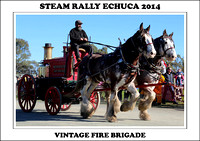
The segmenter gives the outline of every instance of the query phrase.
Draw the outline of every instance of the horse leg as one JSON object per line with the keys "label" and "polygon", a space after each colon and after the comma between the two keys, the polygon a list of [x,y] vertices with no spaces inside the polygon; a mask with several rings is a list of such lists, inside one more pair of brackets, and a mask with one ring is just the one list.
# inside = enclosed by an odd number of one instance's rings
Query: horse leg
{"label": "horse leg", "polygon": [[121,104],[117,96],[117,91],[115,90],[111,90],[110,104],[109,104],[107,113],[107,117],[106,117],[109,122],[113,122],[117,121],[117,116],[116,115],[120,110],[120,106]]}
{"label": "horse leg", "polygon": [[144,91],[144,98],[142,99],[140,99],[139,103],[138,108],[140,111],[140,116],[139,114],[140,119],[145,120],[149,120],[151,119],[149,113],[148,115],[147,109],[150,109],[153,101],[155,98],[156,94],[153,90],[154,87],[150,87],[152,88],[146,88],[142,91]]}
{"label": "horse leg", "polygon": [[134,83],[132,82],[128,85],[127,90],[131,93],[131,97],[130,101],[126,100],[125,100],[123,104],[121,105],[120,110],[124,112],[129,110],[133,110],[135,107],[137,101],[139,97],[139,93],[136,88]]}
{"label": "horse leg", "polygon": [[110,103],[110,99],[111,91],[105,91],[105,95],[107,106],[106,110],[105,117],[107,117],[108,109]]}
{"label": "horse leg", "polygon": [[81,111],[81,115],[86,118],[89,118],[93,116],[91,115],[93,115],[95,111],[93,106],[91,102],[90,101],[90,96],[91,94],[99,83],[97,83],[93,81],[92,80],[91,84],[88,89],[86,95],[87,99],[85,99],[89,101],[88,102],[87,101],[88,105],[84,107],[87,107],[87,110],[83,110],[87,112],[83,113]]}
{"label": "horse leg", "polygon": [[91,113],[92,106],[91,108],[90,101],[88,99],[87,91],[90,86],[92,82],[92,79],[91,78],[86,76],[86,83],[83,87],[80,92],[81,92],[82,100],[81,105],[81,109],[80,113],[81,111],[81,116],[84,118],[88,118],[89,114],[90,113]]}

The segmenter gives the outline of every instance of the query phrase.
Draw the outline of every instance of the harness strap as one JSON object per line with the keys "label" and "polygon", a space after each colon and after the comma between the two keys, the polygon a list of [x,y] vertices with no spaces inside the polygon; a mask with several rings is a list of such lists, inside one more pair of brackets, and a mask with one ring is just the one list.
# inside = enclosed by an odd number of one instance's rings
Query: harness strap
{"label": "harness strap", "polygon": [[[142,50],[139,48],[140,49],[136,48],[140,54],[141,52],[142,54]],[[135,46],[135,42],[134,44],[132,37],[131,39],[131,44],[132,42],[133,46]]]}
{"label": "harness strap", "polygon": [[149,70],[144,69],[140,69],[140,71],[145,71],[149,72],[149,74],[153,79],[158,80],[160,79],[160,77],[162,74],[156,71],[153,72],[156,73],[160,76],[156,77],[154,77]]}
{"label": "harness strap", "polygon": [[169,48],[165,50],[164,49],[164,53],[165,55],[167,51],[171,49],[174,49],[174,47],[171,47]]}
{"label": "harness strap", "polygon": [[123,61],[127,66],[129,68],[133,70],[134,70],[138,71],[139,67],[139,63],[138,61],[137,65],[129,64],[131,63],[126,62],[123,54],[122,51],[121,46],[120,48],[120,53]]}

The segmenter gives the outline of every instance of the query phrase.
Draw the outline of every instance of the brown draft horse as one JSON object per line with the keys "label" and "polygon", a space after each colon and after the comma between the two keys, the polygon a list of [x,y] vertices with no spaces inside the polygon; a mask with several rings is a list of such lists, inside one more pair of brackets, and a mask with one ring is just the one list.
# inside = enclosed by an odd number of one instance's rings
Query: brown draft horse
{"label": "brown draft horse", "polygon": [[[153,58],[148,58],[148,59],[143,55],[141,56],[139,60],[140,66],[140,74],[136,76],[136,78],[134,81],[135,85],[140,85],[157,84],[161,75],[162,66],[161,61],[162,61],[164,57],[169,61],[173,61],[175,60],[177,56],[176,54],[174,42],[172,38],[173,34],[172,32],[169,36],[166,31],[167,30],[164,30],[163,35],[157,38],[153,41],[156,52],[157,52],[155,57]],[[156,95],[154,91],[155,86],[151,86],[147,87],[140,88],[144,93],[144,97],[139,100],[139,103],[138,108],[140,111],[139,117],[143,120],[149,120],[151,119],[149,114],[148,114],[147,110],[151,108],[152,103],[155,98]],[[126,105],[128,105],[124,103],[130,103],[126,100],[125,100],[123,105],[120,110],[124,112],[130,110]],[[109,103],[110,93],[106,91],[107,107],[107,111],[109,106],[110,102]],[[103,86],[106,87],[106,86],[107,85]]]}
{"label": "brown draft horse", "polygon": [[138,69],[139,65],[138,64],[139,58],[142,54],[149,58],[153,58],[156,54],[152,40],[150,33],[149,35],[150,25],[145,30],[143,27],[143,23],[141,23],[139,30],[122,45],[118,48],[112,53],[103,55],[99,54],[93,54],[92,56],[88,56],[84,57],[78,68],[78,78],[77,82],[76,87],[72,93],[80,92],[82,97],[81,110],[81,116],[84,118],[89,118],[93,115],[94,111],[93,107],[89,100],[90,95],[99,83],[100,82],[105,82],[111,90],[110,102],[107,113],[106,118],[109,122],[114,122],[118,119],[116,115],[120,110],[120,106],[121,104],[117,96],[118,89],[121,87],[126,87],[130,93],[131,91],[132,97],[129,103],[126,104],[129,109],[133,109],[138,98],[139,94],[134,85],[133,80],[135,79]]}

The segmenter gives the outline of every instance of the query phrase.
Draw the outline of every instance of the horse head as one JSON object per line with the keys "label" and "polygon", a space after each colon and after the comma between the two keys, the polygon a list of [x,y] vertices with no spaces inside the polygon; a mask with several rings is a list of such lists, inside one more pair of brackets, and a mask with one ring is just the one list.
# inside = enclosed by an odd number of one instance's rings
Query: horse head
{"label": "horse head", "polygon": [[156,54],[156,50],[155,50],[152,37],[149,33],[150,29],[150,24],[145,30],[143,27],[143,23],[141,23],[139,30],[134,34],[136,35],[133,35],[132,39],[134,40],[136,45],[140,51],[141,52],[148,58],[154,58]]}
{"label": "horse head", "polygon": [[[174,42],[172,38],[173,34],[173,31],[169,36],[166,31],[165,29],[163,32],[163,35],[160,37],[154,40],[154,43],[155,47],[159,47],[160,48],[156,48],[157,52],[157,56],[158,55],[165,57],[168,61],[174,61],[176,59],[177,55],[175,49],[175,47]],[[161,45],[156,45],[156,44],[160,44]]]}

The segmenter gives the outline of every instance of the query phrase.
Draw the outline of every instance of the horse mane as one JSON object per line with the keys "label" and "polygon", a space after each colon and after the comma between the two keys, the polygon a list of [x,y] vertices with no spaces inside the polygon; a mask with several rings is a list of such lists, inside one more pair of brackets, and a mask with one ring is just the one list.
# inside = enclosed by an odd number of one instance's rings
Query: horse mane
{"label": "horse mane", "polygon": [[137,44],[138,46],[137,40],[136,40],[140,33],[139,29],[133,36],[128,39],[125,43],[120,46],[122,46],[122,50],[124,57],[126,61],[127,62],[132,64],[134,60],[138,57],[140,53],[138,47],[137,49]]}
{"label": "horse mane", "polygon": [[[155,39],[154,39],[153,43],[156,50],[156,51],[159,50],[159,49],[162,45],[163,48],[164,44],[165,43],[161,44],[160,45],[161,39],[164,37],[162,36],[159,37]],[[156,56],[160,55],[158,51],[156,55]]]}

